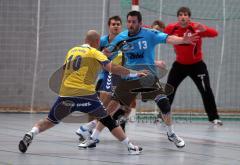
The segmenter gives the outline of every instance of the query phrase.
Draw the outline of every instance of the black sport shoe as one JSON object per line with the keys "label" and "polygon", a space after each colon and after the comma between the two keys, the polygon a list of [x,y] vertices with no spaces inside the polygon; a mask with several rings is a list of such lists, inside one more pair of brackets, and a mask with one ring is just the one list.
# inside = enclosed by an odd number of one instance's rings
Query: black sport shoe
{"label": "black sport shoe", "polygon": [[25,153],[26,152],[28,147],[32,141],[33,138],[32,135],[28,134],[25,134],[23,138],[19,143],[19,150],[23,153]]}

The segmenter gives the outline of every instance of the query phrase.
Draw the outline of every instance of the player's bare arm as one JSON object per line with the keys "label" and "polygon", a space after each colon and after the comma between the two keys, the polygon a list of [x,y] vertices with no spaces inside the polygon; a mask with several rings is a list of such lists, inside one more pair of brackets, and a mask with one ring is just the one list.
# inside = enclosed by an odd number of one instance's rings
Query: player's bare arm
{"label": "player's bare arm", "polygon": [[173,35],[168,36],[167,41],[167,43],[175,45],[180,44],[193,44],[200,39],[199,38],[199,37],[197,33],[190,35],[186,35],[188,34],[187,31],[183,37],[180,37]]}
{"label": "player's bare arm", "polygon": [[114,64],[111,62],[106,65],[102,67],[104,68],[104,69],[114,74],[122,76],[138,77],[146,76],[148,72],[149,71],[144,70],[140,71],[131,70],[119,65],[115,64]]}

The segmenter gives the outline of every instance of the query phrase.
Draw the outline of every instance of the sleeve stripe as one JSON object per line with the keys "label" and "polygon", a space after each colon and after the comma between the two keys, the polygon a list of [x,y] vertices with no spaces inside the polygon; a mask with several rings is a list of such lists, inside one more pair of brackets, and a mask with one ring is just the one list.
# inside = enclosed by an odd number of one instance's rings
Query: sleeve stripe
{"label": "sleeve stripe", "polygon": [[108,60],[104,61],[98,61],[104,66],[106,65],[111,62]]}
{"label": "sleeve stripe", "polygon": [[167,43],[167,38],[170,36],[167,34],[165,39],[165,43]]}

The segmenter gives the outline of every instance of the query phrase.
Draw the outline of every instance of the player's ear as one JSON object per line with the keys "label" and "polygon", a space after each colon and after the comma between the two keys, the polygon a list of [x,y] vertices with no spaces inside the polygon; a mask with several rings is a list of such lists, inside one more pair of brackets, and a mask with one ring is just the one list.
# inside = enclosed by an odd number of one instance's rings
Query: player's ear
{"label": "player's ear", "polygon": [[97,38],[96,41],[97,47],[100,47],[100,38]]}

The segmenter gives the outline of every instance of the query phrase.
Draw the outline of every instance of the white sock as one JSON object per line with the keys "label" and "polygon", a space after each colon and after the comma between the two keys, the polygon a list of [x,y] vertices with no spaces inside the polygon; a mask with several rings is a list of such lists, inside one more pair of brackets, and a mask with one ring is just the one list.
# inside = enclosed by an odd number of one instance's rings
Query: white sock
{"label": "white sock", "polygon": [[99,135],[101,132],[96,129],[95,129],[92,134],[91,137],[93,140],[99,139]]}
{"label": "white sock", "polygon": [[134,146],[129,140],[127,136],[123,141],[120,142],[128,147],[134,148]]}
{"label": "white sock", "polygon": [[97,120],[94,120],[90,122],[85,125],[83,125],[83,128],[90,131],[94,129],[95,128],[97,124]]}
{"label": "white sock", "polygon": [[89,131],[93,130],[95,128],[97,124],[97,120],[92,120],[94,121],[91,121],[85,125]]}
{"label": "white sock", "polygon": [[166,128],[168,135],[172,135],[174,133],[173,126],[174,125],[166,125]]}
{"label": "white sock", "polygon": [[31,129],[32,130],[27,133],[32,134],[33,137],[39,133],[39,129],[40,128],[34,127]]}

